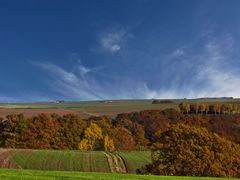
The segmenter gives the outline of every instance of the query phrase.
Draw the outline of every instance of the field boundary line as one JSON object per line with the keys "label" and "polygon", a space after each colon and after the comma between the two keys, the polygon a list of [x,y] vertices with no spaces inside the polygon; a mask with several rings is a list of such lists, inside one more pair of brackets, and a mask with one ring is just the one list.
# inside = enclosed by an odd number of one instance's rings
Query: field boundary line
{"label": "field boundary line", "polygon": [[118,156],[120,160],[121,160],[123,165],[124,165],[125,171],[127,173],[129,173],[129,171],[127,167],[126,163],[124,159],[121,155],[117,154],[115,155]]}

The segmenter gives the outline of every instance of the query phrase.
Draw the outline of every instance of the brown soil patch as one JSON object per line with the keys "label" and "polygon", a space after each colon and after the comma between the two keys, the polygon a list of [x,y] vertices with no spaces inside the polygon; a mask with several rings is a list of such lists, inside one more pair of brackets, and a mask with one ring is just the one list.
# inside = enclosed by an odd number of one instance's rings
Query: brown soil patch
{"label": "brown soil patch", "polygon": [[16,163],[11,160],[11,154],[10,150],[2,149],[0,149],[0,168],[11,168],[18,169],[22,167],[19,167]]}
{"label": "brown soil patch", "polygon": [[30,150],[18,150],[13,152],[16,154],[31,154],[33,152]]}
{"label": "brown soil patch", "polygon": [[83,116],[84,117],[87,115],[79,111],[75,110],[58,109],[16,109],[4,108],[0,108],[0,117],[6,117],[7,115],[14,114],[18,114],[22,113],[23,114],[27,117],[31,117],[41,113],[52,114],[54,113],[59,115],[63,115],[71,113],[72,114],[79,114]]}

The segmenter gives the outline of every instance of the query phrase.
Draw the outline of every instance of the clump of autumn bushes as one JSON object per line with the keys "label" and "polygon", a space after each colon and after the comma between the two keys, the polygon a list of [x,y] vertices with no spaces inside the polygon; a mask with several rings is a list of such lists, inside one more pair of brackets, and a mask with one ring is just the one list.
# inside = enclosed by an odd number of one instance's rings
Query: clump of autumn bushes
{"label": "clump of autumn bushes", "polygon": [[11,148],[52,149],[96,150],[114,151],[149,150],[153,150],[153,163],[142,168],[138,173],[149,173],[167,175],[217,176],[234,177],[239,177],[240,152],[239,151],[240,135],[240,114],[195,114],[190,114],[182,113],[174,109],[168,109],[164,110],[148,110],[137,112],[118,114],[114,119],[106,116],[83,118],[79,115],[69,114],[61,116],[56,114],[40,114],[28,119],[22,114],[15,114],[9,115],[5,118],[0,119],[0,147]]}
{"label": "clump of autumn bushes", "polygon": [[215,133],[211,133],[205,128],[194,127],[187,125],[181,124],[177,124],[172,126],[166,131],[157,135],[157,141],[153,144],[152,163],[146,165],[140,169],[137,170],[138,173],[143,174],[167,175],[184,176],[198,176],[229,177],[240,177],[240,149],[238,145],[226,139],[221,137]]}

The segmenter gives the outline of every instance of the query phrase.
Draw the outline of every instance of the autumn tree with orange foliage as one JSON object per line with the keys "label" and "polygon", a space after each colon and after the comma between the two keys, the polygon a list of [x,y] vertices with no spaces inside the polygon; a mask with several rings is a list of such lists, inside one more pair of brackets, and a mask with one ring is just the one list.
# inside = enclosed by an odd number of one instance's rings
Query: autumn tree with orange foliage
{"label": "autumn tree with orange foliage", "polygon": [[240,150],[239,146],[230,141],[223,138],[214,133],[210,133],[207,129],[203,128],[199,128],[181,124],[177,124],[172,126],[166,131],[158,135],[158,143],[155,144],[154,150],[152,154],[152,163],[145,166],[141,169],[138,169],[138,173],[145,174],[166,175],[185,176],[202,176],[225,177],[240,177]]}
{"label": "autumn tree with orange foliage", "polygon": [[[113,123],[118,127],[123,127],[127,129],[131,134],[135,142],[136,147],[139,148],[145,146],[149,143],[148,139],[146,139],[145,134],[145,130],[144,126],[136,122],[133,122],[131,118],[126,115],[128,114],[122,113],[117,116]],[[149,123],[151,123],[150,121],[149,119]]]}
{"label": "autumn tree with orange foliage", "polygon": [[187,113],[187,115],[190,110],[190,104],[186,102],[183,102],[179,104],[179,108],[182,113]]}
{"label": "autumn tree with orange foliage", "polygon": [[16,148],[20,146],[18,145],[23,145],[23,138],[24,132],[27,128],[27,120],[24,116],[23,114],[13,114],[7,116],[6,119],[1,118],[0,121],[0,146],[3,147],[12,148]]}
{"label": "autumn tree with orange foliage", "polygon": [[87,126],[87,124],[79,115],[69,114],[65,114],[67,115],[59,116],[54,116],[55,121],[59,124],[58,130],[57,131],[57,135],[55,138],[55,146],[54,146],[57,150],[58,148],[63,149],[78,149],[78,146],[82,138],[84,131]]}
{"label": "autumn tree with orange foliage", "polygon": [[26,131],[24,133],[23,138],[26,145],[25,146],[29,148],[36,149],[40,149],[38,148],[45,149],[51,149],[54,143],[55,143],[55,139],[58,127],[58,124],[50,115],[46,114],[40,114],[28,120],[28,127]]}
{"label": "autumn tree with orange foliage", "polygon": [[131,132],[126,129],[121,127],[117,127],[114,131],[113,141],[115,145],[116,150],[123,150],[130,151],[134,150],[135,144],[135,142],[132,136]]}

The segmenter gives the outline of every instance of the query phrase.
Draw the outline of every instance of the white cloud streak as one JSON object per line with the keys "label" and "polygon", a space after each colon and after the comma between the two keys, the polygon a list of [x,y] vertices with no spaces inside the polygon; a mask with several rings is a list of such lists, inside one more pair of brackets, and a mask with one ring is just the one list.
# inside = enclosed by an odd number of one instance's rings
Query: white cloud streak
{"label": "white cloud streak", "polygon": [[176,49],[174,52],[173,52],[171,56],[174,57],[180,57],[184,55],[185,55],[185,53],[183,49],[181,48]]}
{"label": "white cloud streak", "polygon": [[34,61],[33,64],[43,69],[50,75],[51,79],[50,84],[52,89],[58,93],[69,99],[82,100],[88,100],[111,99],[118,99],[141,98],[148,98],[150,90],[145,84],[141,83],[137,83],[133,81],[129,80],[118,82],[111,83],[109,82],[100,83],[93,77],[88,74],[92,70],[83,66],[79,66],[80,71],[81,71],[80,75],[66,70],[58,66],[48,62],[38,62]]}
{"label": "white cloud streak", "polygon": [[[52,90],[54,90],[57,92],[70,98],[87,99],[102,99],[100,98],[102,97],[95,93],[90,85],[92,83],[96,84],[87,79],[86,74],[86,73],[90,71],[89,69],[83,66],[79,66],[79,68],[81,75],[79,76],[72,72],[69,72],[58,66],[48,62],[43,63],[37,62],[35,60],[34,64],[39,67],[47,71],[51,78],[51,84]],[[96,86],[94,86],[95,90],[99,88]]]}
{"label": "white cloud streak", "polygon": [[52,99],[43,95],[44,94],[40,94],[35,92],[27,92],[23,93],[16,95],[16,93],[13,95],[0,95],[0,103],[15,103],[22,102],[20,103],[27,102],[32,102],[39,101],[44,102],[49,101],[53,101],[56,99]]}
{"label": "white cloud streak", "polygon": [[[116,79],[112,81],[105,80],[100,81],[94,74],[95,68],[89,68],[82,65],[78,65],[78,73],[64,69],[63,68],[48,62],[34,62],[35,65],[45,70],[51,77],[51,85],[53,90],[70,99],[81,100],[114,99],[128,99],[137,98],[141,99],[148,98],[184,98],[213,97],[240,97],[240,75],[236,68],[235,68],[228,62],[231,57],[231,53],[234,48],[234,41],[232,37],[228,35],[222,41],[210,40],[206,41],[205,46],[194,54],[191,53],[195,51],[191,47],[187,46],[183,48],[177,48],[176,50],[169,54],[169,65],[164,72],[163,76],[168,77],[170,69],[175,70],[175,74],[170,79],[170,86],[163,85],[158,89],[149,88],[147,82],[136,81],[133,77],[122,77],[122,79]],[[115,40],[106,40],[104,47],[110,49],[111,45],[115,45]],[[116,35],[106,36],[111,39],[119,39]],[[177,58],[176,62],[173,61]]]}
{"label": "white cloud streak", "polygon": [[116,53],[121,50],[123,44],[127,39],[129,36],[129,34],[123,29],[118,29],[120,30],[105,33],[101,34],[99,38],[100,44],[102,48],[102,49],[107,50],[107,51],[112,53]]}
{"label": "white cloud streak", "polygon": [[[207,42],[203,51],[196,54],[187,56],[187,52],[184,52],[185,56],[183,62],[187,61],[190,68],[178,67],[184,70],[188,71],[187,81],[186,82],[181,74],[184,71],[178,71],[181,73],[176,73],[176,77],[172,79],[172,86],[164,91],[157,91],[154,93],[154,97],[163,98],[182,98],[187,97],[187,98],[210,97],[240,97],[240,74],[238,70],[228,61],[231,60],[231,53],[233,50],[234,41],[231,36],[227,35],[221,42],[210,40]],[[182,56],[183,53],[177,49],[170,55],[172,58]]]}

